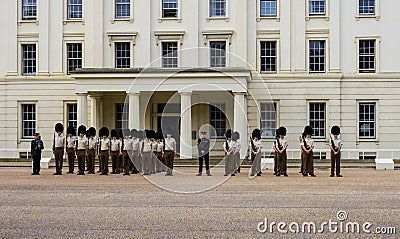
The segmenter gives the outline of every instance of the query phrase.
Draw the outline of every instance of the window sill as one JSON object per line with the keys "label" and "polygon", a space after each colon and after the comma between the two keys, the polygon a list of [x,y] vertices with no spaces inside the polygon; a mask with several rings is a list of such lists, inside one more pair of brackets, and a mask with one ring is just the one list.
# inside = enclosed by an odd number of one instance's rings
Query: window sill
{"label": "window sill", "polygon": [[215,20],[223,20],[227,22],[229,22],[229,17],[207,17],[206,20],[208,22]]}
{"label": "window sill", "polygon": [[259,73],[263,75],[273,75],[277,74],[277,71],[260,71]]}
{"label": "window sill", "polygon": [[183,22],[182,21],[182,18],[160,18],[159,17],[158,22],[161,23],[165,21],[175,21],[179,23]]}
{"label": "window sill", "polygon": [[274,20],[278,22],[280,22],[280,17],[276,16],[264,16],[262,17],[257,17],[256,20],[257,22],[261,22],[263,20]]}
{"label": "window sill", "polygon": [[63,20],[63,24],[65,25],[69,23],[82,23],[80,24],[85,25],[85,20],[81,19],[66,19],[68,20]]}
{"label": "window sill", "polygon": [[39,21],[37,20],[19,20],[17,23],[18,27],[19,26],[23,24],[32,23],[36,23],[34,24],[39,25]]}
{"label": "window sill", "polygon": [[376,143],[374,144],[379,145],[379,140],[375,138],[359,138],[358,140],[357,138],[356,145],[359,145],[361,143]]}
{"label": "window sill", "polygon": [[327,21],[331,20],[330,19],[330,17],[329,16],[321,15],[309,15],[311,16],[306,16],[305,19],[306,21],[310,21],[312,19],[319,19]]}
{"label": "window sill", "polygon": [[356,21],[359,21],[361,19],[374,19],[374,17],[376,21],[379,21],[380,20],[380,16],[379,15],[375,15],[376,14],[372,15],[358,15],[355,17]]}
{"label": "window sill", "polygon": [[114,24],[116,22],[128,22],[133,23],[134,21],[135,20],[131,17],[127,18],[114,18],[111,20],[111,24]]}
{"label": "window sill", "polygon": [[358,74],[367,75],[375,75],[376,74],[375,70],[374,72],[364,72],[358,71]]}

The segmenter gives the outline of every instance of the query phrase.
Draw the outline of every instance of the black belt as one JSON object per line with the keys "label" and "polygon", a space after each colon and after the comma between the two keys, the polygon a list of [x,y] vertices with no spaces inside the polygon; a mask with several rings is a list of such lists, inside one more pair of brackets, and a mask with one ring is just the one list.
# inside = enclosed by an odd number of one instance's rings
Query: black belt
{"label": "black belt", "polygon": [[85,149],[79,149],[76,151],[85,151]]}
{"label": "black belt", "polygon": [[164,152],[173,152],[173,150],[164,150]]}
{"label": "black belt", "polygon": [[108,152],[108,150],[101,150],[101,152]]}
{"label": "black belt", "polygon": [[63,147],[55,147],[55,149],[63,149]]}

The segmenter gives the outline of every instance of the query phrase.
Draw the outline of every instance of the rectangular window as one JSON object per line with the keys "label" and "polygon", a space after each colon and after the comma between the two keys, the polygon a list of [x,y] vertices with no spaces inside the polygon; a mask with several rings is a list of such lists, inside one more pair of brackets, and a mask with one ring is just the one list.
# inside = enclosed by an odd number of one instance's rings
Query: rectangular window
{"label": "rectangular window", "polygon": [[309,0],[309,15],[325,15],[325,0]]}
{"label": "rectangular window", "polygon": [[277,16],[277,0],[260,0],[260,17],[273,17]]}
{"label": "rectangular window", "polygon": [[67,4],[68,14],[68,19],[82,19],[82,0],[68,0],[68,6]]}
{"label": "rectangular window", "polygon": [[277,58],[276,41],[263,41],[261,42],[260,43],[260,65],[261,69],[259,70],[263,73],[264,72],[276,72],[276,66],[277,66],[276,62]]}
{"label": "rectangular window", "polygon": [[178,16],[178,0],[162,0],[162,17],[165,18],[177,18]]}
{"label": "rectangular window", "polygon": [[178,43],[176,42],[162,42],[162,67],[170,68],[177,67],[178,67],[178,53],[177,49],[178,47]]}
{"label": "rectangular window", "polygon": [[225,133],[226,129],[226,116],[224,112],[225,112],[225,104],[212,104],[214,105],[210,105],[210,124],[214,129],[215,130],[211,130],[211,134],[210,134],[212,138],[224,138]]}
{"label": "rectangular window", "polygon": [[375,0],[359,0],[359,6],[358,12],[359,10],[359,15],[375,15]]}
{"label": "rectangular window", "polygon": [[375,71],[375,58],[376,60],[375,51],[375,40],[359,40],[359,73],[374,73]]}
{"label": "rectangular window", "polygon": [[36,73],[36,44],[23,44],[21,45],[22,51],[22,75],[35,75]]}
{"label": "rectangular window", "polygon": [[36,105],[34,104],[22,104],[21,107],[22,113],[21,111],[22,117],[22,138],[33,138],[33,136],[36,130]]}
{"label": "rectangular window", "polygon": [[325,130],[326,128],[326,104],[324,103],[310,103],[309,121],[309,125],[313,128],[314,136],[314,137],[319,138],[325,138],[326,136]]}
{"label": "rectangular window", "polygon": [[309,72],[314,73],[321,73],[325,72],[325,41],[323,40],[310,40],[309,43]]}
{"label": "rectangular window", "polygon": [[370,138],[371,139],[375,138],[376,130],[376,122],[375,111],[376,107],[375,103],[360,103],[359,106],[359,137],[362,138],[366,139]]}
{"label": "rectangular window", "polygon": [[116,115],[115,120],[116,118],[115,127],[117,129],[124,129],[128,128],[129,117],[128,110],[128,105],[123,103],[117,103],[116,106]]}
{"label": "rectangular window", "polygon": [[76,130],[77,128],[77,104],[75,103],[69,103],[71,104],[67,104],[67,127],[73,126]]}
{"label": "rectangular window", "polygon": [[37,18],[37,1],[35,0],[23,0],[22,3],[22,20],[36,20]]}
{"label": "rectangular window", "polygon": [[260,123],[261,137],[264,138],[273,138],[275,135],[277,127],[277,105],[276,103],[268,102],[262,102],[264,103],[260,103]]}
{"label": "rectangular window", "polygon": [[130,68],[130,43],[128,42],[116,42],[115,45],[115,68]]}
{"label": "rectangular window", "polygon": [[226,0],[210,0],[210,17],[225,17],[226,15]]}
{"label": "rectangular window", "polygon": [[115,18],[117,19],[130,18],[130,11],[131,9],[130,4],[130,0],[115,0]]}
{"label": "rectangular window", "polygon": [[210,67],[225,67],[226,65],[226,41],[210,41]]}
{"label": "rectangular window", "polygon": [[67,72],[68,74],[78,68],[82,68],[82,44],[80,43],[67,43]]}

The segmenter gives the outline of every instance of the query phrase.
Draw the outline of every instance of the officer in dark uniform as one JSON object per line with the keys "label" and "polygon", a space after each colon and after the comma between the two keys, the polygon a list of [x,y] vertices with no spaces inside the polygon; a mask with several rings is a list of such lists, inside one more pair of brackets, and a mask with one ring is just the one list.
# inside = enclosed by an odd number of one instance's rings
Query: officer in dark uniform
{"label": "officer in dark uniform", "polygon": [[37,133],[34,133],[34,138],[31,142],[31,154],[33,161],[33,171],[32,175],[41,175],[39,174],[40,170],[40,163],[42,150],[44,149],[44,145],[43,142],[40,138],[39,133],[35,132]]}
{"label": "officer in dark uniform", "polygon": [[198,146],[199,166],[199,171],[197,175],[195,176],[202,176],[203,159],[204,159],[206,167],[206,172],[207,176],[211,176],[209,164],[209,153],[210,141],[207,137],[206,139],[206,131],[201,131],[201,134],[199,139],[198,140]]}

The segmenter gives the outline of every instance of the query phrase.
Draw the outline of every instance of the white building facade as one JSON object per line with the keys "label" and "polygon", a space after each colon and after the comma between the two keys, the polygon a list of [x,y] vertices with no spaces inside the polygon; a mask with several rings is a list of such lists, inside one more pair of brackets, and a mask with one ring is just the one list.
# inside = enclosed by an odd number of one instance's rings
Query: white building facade
{"label": "white building facade", "polygon": [[[0,149],[27,149],[34,132],[40,132],[47,147],[51,147],[55,122],[62,122],[65,126],[82,124],[95,127],[151,129],[162,130],[165,123],[179,137],[181,157],[196,157],[195,147],[200,128],[210,125],[214,128],[210,133],[217,143],[212,155],[221,155],[224,131],[229,128],[239,131],[244,146],[253,128],[261,128],[264,145],[269,148],[274,138],[275,129],[280,126],[287,126],[290,148],[298,148],[298,137],[306,125],[312,125],[317,148],[328,148],[330,126],[339,125],[342,130],[342,139],[346,148],[375,150],[397,148],[400,140],[400,66],[395,59],[400,51],[395,47],[400,38],[395,25],[400,19],[400,15],[392,10],[400,6],[400,2],[383,0],[149,0],[3,0],[0,9],[1,32],[0,45],[0,132]],[[4,151],[0,157],[14,157]],[[359,154],[352,154],[350,158],[359,159]]]}

